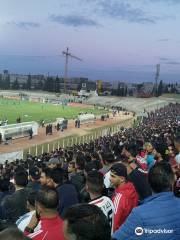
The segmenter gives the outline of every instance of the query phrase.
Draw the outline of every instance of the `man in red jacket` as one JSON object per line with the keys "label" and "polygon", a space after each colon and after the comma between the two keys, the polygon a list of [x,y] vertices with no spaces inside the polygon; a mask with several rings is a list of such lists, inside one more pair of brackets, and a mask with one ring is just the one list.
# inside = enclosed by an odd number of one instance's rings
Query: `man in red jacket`
{"label": "man in red jacket", "polygon": [[110,172],[110,180],[111,184],[115,187],[115,192],[113,196],[112,195],[112,200],[114,204],[115,209],[114,220],[114,231],[118,229],[124,222],[130,213],[132,209],[138,205],[138,195],[133,184],[132,183],[127,181],[127,171],[126,167],[122,164],[120,163],[116,163],[111,167]]}
{"label": "man in red jacket", "polygon": [[[51,188],[45,186],[40,189],[37,194],[36,199],[35,205],[36,207],[36,214],[32,216],[32,218],[30,222],[26,227],[24,233],[34,240],[64,240],[63,231],[63,222],[62,220],[59,216],[57,211],[58,201],[58,194],[55,189],[51,189]],[[34,232],[34,230],[39,222],[40,228],[38,231]]]}

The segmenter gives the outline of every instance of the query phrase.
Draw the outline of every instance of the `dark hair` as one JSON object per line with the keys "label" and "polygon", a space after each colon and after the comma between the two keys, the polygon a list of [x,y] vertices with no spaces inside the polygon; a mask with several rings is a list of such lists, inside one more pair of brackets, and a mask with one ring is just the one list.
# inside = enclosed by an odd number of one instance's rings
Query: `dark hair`
{"label": "dark hair", "polygon": [[179,145],[180,143],[180,133],[174,136],[174,142],[178,143]]}
{"label": "dark hair", "polygon": [[10,184],[9,179],[3,178],[5,179],[0,179],[0,191],[4,192],[9,190],[9,188]]}
{"label": "dark hair", "polygon": [[26,236],[24,236],[23,231],[22,233],[19,229],[18,231],[18,228],[12,227],[8,228],[6,228],[6,229],[0,232],[0,239],[7,240],[30,240],[30,238]]}
{"label": "dark hair", "polygon": [[46,167],[47,168],[42,169],[41,173],[45,173],[46,177],[50,177],[49,178],[51,177],[51,172],[52,170]]}
{"label": "dark hair", "polygon": [[136,157],[139,151],[138,147],[133,143],[126,143],[125,142],[124,147],[126,150],[127,151],[134,157]]}
{"label": "dark hair", "polygon": [[78,169],[83,170],[84,170],[85,164],[85,159],[83,155],[78,155],[75,161],[75,162],[78,167]]}
{"label": "dark hair", "polygon": [[169,163],[163,161],[156,164],[150,169],[148,177],[149,182],[152,189],[155,193],[165,192],[168,191],[172,191],[172,188],[174,181],[175,180],[173,171]]}
{"label": "dark hair", "polygon": [[50,209],[55,209],[57,208],[59,199],[58,198],[58,194],[56,190],[51,188],[47,186],[42,186],[38,191],[36,197],[36,199],[35,199],[38,203],[42,204],[45,208]]}
{"label": "dark hair", "polygon": [[102,154],[103,161],[109,163],[114,163],[115,159],[114,160],[114,155],[113,154],[109,152],[109,153]]}
{"label": "dark hair", "polygon": [[50,178],[57,184],[58,184],[58,185],[63,183],[64,174],[64,170],[61,168],[54,168],[56,169],[52,169],[51,172]]}
{"label": "dark hair", "polygon": [[90,171],[87,176],[86,178],[86,182],[88,186],[88,188],[91,193],[98,194],[102,194],[103,190],[103,177],[102,173],[99,172],[95,170],[94,171]]}
{"label": "dark hair", "polygon": [[99,170],[96,165],[95,162],[96,161],[91,161],[93,162],[90,162],[85,165],[85,169],[84,169],[86,173],[87,173],[93,170]]}
{"label": "dark hair", "polygon": [[67,220],[67,234],[71,234],[76,236],[76,240],[110,240],[111,238],[111,230],[110,226],[106,217],[100,208],[95,205],[87,204],[79,204],[73,206],[69,208],[65,214],[64,219]]}
{"label": "dark hair", "polygon": [[16,185],[24,187],[28,184],[28,176],[27,172],[23,171],[17,171],[14,176],[14,178]]}
{"label": "dark hair", "polygon": [[27,200],[31,205],[35,207],[35,201],[37,193],[37,191],[31,191],[28,193]]}

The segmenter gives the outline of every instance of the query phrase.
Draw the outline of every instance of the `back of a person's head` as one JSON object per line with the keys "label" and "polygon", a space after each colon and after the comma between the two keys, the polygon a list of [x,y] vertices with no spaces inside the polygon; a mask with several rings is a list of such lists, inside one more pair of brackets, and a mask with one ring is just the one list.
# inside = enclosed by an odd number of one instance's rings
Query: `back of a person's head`
{"label": "back of a person's head", "polygon": [[75,236],[75,240],[110,240],[111,238],[111,229],[107,219],[100,208],[95,205],[87,204],[79,204],[73,206],[69,208],[65,214],[64,218],[65,222],[66,220],[67,226],[65,230],[65,233],[67,240],[73,239],[70,237]]}
{"label": "back of a person's head", "polygon": [[114,156],[111,152],[107,152],[109,153],[102,154],[103,161],[109,164],[114,163],[115,159],[114,160]]}
{"label": "back of a person's head", "polygon": [[178,144],[180,144],[180,132],[178,135],[177,133],[174,137],[174,142]]}
{"label": "back of a person's head", "polygon": [[42,169],[41,173],[44,173],[46,177],[51,177],[51,171],[53,170],[47,167],[46,167]]}
{"label": "back of a person's head", "polygon": [[173,187],[173,186],[175,179],[174,173],[169,163],[163,161],[156,164],[150,169],[148,177],[149,182],[151,187],[153,191],[153,192],[158,193],[163,192],[172,191]]}
{"label": "back of a person's head", "polygon": [[97,168],[97,164],[96,166],[95,161],[92,161],[90,162],[85,165],[85,169],[84,169],[86,173],[88,173],[93,170],[100,170]]}
{"label": "back of a person's head", "polygon": [[9,188],[10,184],[9,179],[3,178],[4,179],[0,179],[0,191],[5,192],[9,190]]}
{"label": "back of a person's head", "polygon": [[127,151],[132,155],[130,156],[136,157],[139,152],[139,148],[136,146],[137,145],[131,142],[130,143],[126,143],[125,142],[124,147],[126,150]]}
{"label": "back of a person's head", "polygon": [[76,159],[75,162],[76,167],[80,170],[84,170],[85,164],[85,157],[81,154],[79,154]]}
{"label": "back of a person's head", "polygon": [[51,174],[50,177],[57,185],[58,183],[58,185],[63,183],[64,174],[64,170],[61,168],[55,168],[51,170]]}
{"label": "back of a person's head", "polygon": [[14,176],[14,180],[16,185],[18,186],[25,187],[28,183],[28,176],[27,172],[23,171],[17,171]]}
{"label": "back of a person's head", "polygon": [[22,232],[16,228],[14,227],[10,227],[12,228],[8,228],[0,232],[0,240],[30,240],[30,238],[26,236],[24,236],[23,232]]}
{"label": "back of a person's head", "polygon": [[59,202],[58,195],[58,194],[56,190],[51,188],[47,186],[42,186],[38,191],[36,197],[36,199],[35,199],[37,203],[41,204],[45,209],[50,209],[54,210],[57,209],[58,205],[58,200]]}
{"label": "back of a person's head", "polygon": [[87,191],[89,191],[94,194],[102,194],[103,190],[103,182],[104,182],[102,173],[99,172],[95,170],[94,171],[90,171],[87,176],[86,178],[86,182],[88,187]]}
{"label": "back of a person's head", "polygon": [[35,201],[37,193],[37,191],[33,191],[33,190],[29,192],[27,198],[27,200],[31,206],[35,207]]}

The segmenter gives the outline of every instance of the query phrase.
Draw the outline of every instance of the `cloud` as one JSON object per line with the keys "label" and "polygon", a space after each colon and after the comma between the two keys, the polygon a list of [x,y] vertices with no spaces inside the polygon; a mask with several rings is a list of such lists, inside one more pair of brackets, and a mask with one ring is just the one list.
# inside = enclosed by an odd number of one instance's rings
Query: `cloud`
{"label": "cloud", "polygon": [[166,63],[166,64],[171,65],[180,65],[180,62],[174,61],[169,61],[167,62]]}
{"label": "cloud", "polygon": [[22,22],[17,22],[11,21],[13,22],[7,22],[8,25],[14,25],[20,28],[27,30],[31,28],[36,28],[40,27],[40,24],[39,23],[31,22],[26,22],[20,21]]}
{"label": "cloud", "polygon": [[163,39],[159,39],[158,42],[167,42],[171,39],[165,38]]}
{"label": "cloud", "polygon": [[78,26],[100,26],[97,22],[88,18],[86,18],[83,16],[69,15],[65,16],[59,15],[51,15],[50,18],[50,20],[57,23],[62,24],[69,26],[77,27]]}
{"label": "cloud", "polygon": [[148,16],[144,11],[139,8],[135,8],[130,5],[129,3],[121,2],[114,0],[101,0],[97,1],[93,1],[96,3],[96,12],[102,14],[102,15],[107,17],[114,18],[130,22],[140,23],[142,24],[147,23],[152,24],[157,22],[158,18],[154,16]]}
{"label": "cloud", "polygon": [[180,1],[178,0],[147,0],[153,3],[160,3],[158,2],[162,3],[160,2],[167,4],[167,3],[170,4],[180,4]]}
{"label": "cloud", "polygon": [[159,59],[162,61],[169,61],[170,59],[171,58],[160,57]]}

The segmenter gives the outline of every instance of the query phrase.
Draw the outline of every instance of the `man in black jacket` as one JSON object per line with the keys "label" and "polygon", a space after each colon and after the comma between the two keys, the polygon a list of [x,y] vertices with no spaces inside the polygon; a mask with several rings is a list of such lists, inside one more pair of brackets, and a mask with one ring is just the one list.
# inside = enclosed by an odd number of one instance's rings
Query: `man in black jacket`
{"label": "man in black jacket", "polygon": [[6,220],[11,223],[15,223],[18,218],[27,212],[28,212],[26,204],[27,202],[27,198],[28,192],[25,188],[28,182],[28,176],[27,172],[23,171],[20,171],[15,173],[14,179],[15,191],[12,195],[6,196],[3,200],[1,204],[2,214],[1,218]]}
{"label": "man in black jacket", "polygon": [[78,198],[78,194],[74,185],[69,182],[66,177],[65,171],[61,168],[55,168],[57,169],[52,169],[51,171],[49,184],[47,184],[51,187],[57,188],[56,189],[58,193],[59,201],[58,209],[59,213],[59,214],[62,218],[63,217],[67,209],[71,206],[78,203],[79,202]]}

